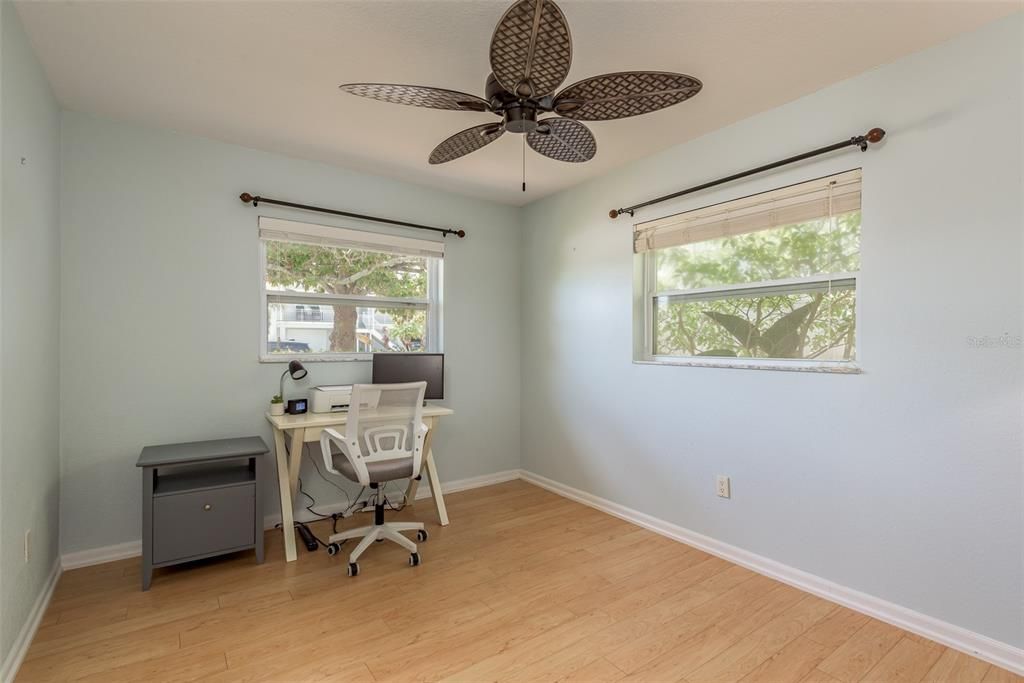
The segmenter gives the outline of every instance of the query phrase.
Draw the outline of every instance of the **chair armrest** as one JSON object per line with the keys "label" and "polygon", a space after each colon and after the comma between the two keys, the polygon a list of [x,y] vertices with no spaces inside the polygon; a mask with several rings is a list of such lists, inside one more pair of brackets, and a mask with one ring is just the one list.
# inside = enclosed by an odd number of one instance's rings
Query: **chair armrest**
{"label": "chair armrest", "polygon": [[336,444],[341,452],[348,460],[356,474],[360,485],[369,486],[369,476],[367,468],[361,457],[361,453],[358,442],[347,442],[345,436],[331,428],[324,428],[321,433],[320,442],[322,454],[327,470],[336,475],[343,476],[334,466],[331,445],[332,443]]}

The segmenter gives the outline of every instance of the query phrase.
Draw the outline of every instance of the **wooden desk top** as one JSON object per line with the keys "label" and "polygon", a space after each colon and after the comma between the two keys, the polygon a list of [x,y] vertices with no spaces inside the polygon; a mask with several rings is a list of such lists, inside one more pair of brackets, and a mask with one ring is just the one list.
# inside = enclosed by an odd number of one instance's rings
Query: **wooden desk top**
{"label": "wooden desk top", "polygon": [[[288,415],[275,416],[267,412],[265,417],[276,429],[283,430],[302,428],[321,428],[347,424],[349,412],[343,412],[317,413],[310,412],[300,415]],[[438,405],[429,404],[423,408],[422,417],[438,417],[451,415],[455,412],[450,408]],[[363,410],[361,414],[367,419],[382,418],[387,417],[387,413],[381,410]]]}

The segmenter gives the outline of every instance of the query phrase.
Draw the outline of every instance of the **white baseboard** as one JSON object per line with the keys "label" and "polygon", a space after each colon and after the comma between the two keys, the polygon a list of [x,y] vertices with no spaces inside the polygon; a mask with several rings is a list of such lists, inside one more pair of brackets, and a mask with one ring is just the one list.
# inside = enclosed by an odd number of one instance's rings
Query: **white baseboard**
{"label": "white baseboard", "polygon": [[[521,470],[513,469],[484,475],[446,482],[442,482],[442,492],[445,494],[493,485],[519,479],[521,475]],[[429,485],[424,478],[423,484],[418,491],[416,499],[426,498],[432,496]]]}
{"label": "white baseboard", "polygon": [[[137,540],[81,551],[66,553],[61,556],[61,565],[64,570],[72,569],[140,556],[142,551],[141,540]],[[507,470],[496,473],[450,481],[442,483],[442,493],[449,493],[487,486],[517,479],[520,475],[520,470]],[[344,511],[348,505],[344,500],[333,503],[318,505],[316,509],[326,515]],[[279,512],[264,516],[264,529],[271,529],[280,524],[281,518]],[[417,492],[416,500],[433,497],[425,477]],[[307,522],[319,519],[305,510],[299,510],[295,516],[295,520]]]}
{"label": "white baseboard", "polygon": [[136,540],[123,543],[91,549],[61,554],[61,564],[64,571],[99,564],[140,556],[142,551],[141,540]]}
{"label": "white baseboard", "polygon": [[694,547],[764,575],[973,656],[1024,676],[1024,650],[874,596],[866,594],[665,521],[522,469],[520,475],[523,480],[575,501],[620,518],[664,536]]}
{"label": "white baseboard", "polygon": [[0,681],[7,683],[13,681],[25,657],[38,628],[41,620],[49,604],[62,571],[62,563],[59,557],[54,565],[21,630],[10,651],[0,667]]}

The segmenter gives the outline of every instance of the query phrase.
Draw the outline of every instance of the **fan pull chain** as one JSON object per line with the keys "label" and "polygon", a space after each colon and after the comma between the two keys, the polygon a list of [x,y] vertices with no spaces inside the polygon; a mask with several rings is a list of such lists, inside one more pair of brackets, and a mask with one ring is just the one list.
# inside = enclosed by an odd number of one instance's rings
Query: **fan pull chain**
{"label": "fan pull chain", "polygon": [[526,137],[524,134],[522,137],[522,192],[526,193],[525,161],[526,157],[525,148],[526,150]]}

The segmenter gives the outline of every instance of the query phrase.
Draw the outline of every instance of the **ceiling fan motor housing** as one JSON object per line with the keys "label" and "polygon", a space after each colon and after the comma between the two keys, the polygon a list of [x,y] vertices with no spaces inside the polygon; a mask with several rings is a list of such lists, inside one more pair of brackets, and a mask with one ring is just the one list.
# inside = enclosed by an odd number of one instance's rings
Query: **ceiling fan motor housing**
{"label": "ceiling fan motor housing", "polygon": [[542,103],[525,97],[519,97],[503,89],[492,72],[488,77],[485,87],[485,95],[495,113],[499,113],[504,118],[504,127],[507,132],[524,134],[534,131],[538,127],[537,118],[539,112],[548,111],[544,109]]}
{"label": "ceiling fan motor housing", "polygon": [[538,128],[537,115],[537,108],[526,103],[521,104],[514,105],[504,111],[505,127],[508,132],[519,133],[523,134],[531,132]]}

